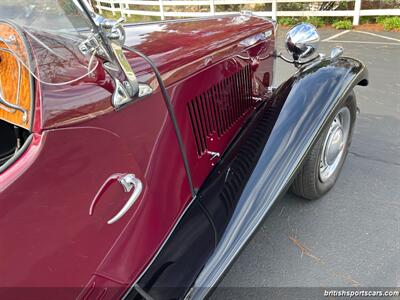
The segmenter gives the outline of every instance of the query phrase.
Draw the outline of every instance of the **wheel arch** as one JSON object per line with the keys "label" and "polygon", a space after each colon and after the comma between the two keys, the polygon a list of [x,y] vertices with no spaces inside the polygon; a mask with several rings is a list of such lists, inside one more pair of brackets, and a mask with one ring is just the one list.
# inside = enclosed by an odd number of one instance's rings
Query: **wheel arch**
{"label": "wheel arch", "polygon": [[347,57],[341,57],[334,60],[326,59],[299,69],[297,73],[280,85],[270,97],[270,105],[275,106],[280,110],[279,115],[268,138],[266,145],[254,171],[249,180],[241,196],[231,220],[222,238],[213,254],[196,280],[191,296],[192,299],[204,299],[214,286],[215,286],[256,230],[273,204],[286,190],[312,145],[324,129],[336,108],[346,99],[356,85],[368,86],[368,71],[363,63],[355,59]]}

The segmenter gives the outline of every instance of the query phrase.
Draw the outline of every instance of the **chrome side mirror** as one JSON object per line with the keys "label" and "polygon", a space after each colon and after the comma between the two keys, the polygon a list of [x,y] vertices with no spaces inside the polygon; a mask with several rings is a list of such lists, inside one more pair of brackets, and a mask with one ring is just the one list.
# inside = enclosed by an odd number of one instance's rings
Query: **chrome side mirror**
{"label": "chrome side mirror", "polygon": [[301,59],[306,58],[312,55],[316,52],[320,39],[319,35],[316,28],[312,25],[307,23],[300,23],[289,30],[286,36],[285,43],[287,51],[293,56],[294,61],[298,61]]}

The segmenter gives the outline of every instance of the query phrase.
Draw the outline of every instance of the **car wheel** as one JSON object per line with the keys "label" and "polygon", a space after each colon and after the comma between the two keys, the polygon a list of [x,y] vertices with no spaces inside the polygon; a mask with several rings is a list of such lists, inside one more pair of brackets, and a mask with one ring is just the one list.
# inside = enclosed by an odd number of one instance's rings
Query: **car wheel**
{"label": "car wheel", "polygon": [[328,192],[334,185],[339,175],[348,152],[352,137],[356,116],[357,107],[356,104],[356,98],[353,90],[344,103],[335,112],[327,127],[319,137],[307,155],[292,185],[291,189],[293,193],[299,196],[310,200],[319,198]]}

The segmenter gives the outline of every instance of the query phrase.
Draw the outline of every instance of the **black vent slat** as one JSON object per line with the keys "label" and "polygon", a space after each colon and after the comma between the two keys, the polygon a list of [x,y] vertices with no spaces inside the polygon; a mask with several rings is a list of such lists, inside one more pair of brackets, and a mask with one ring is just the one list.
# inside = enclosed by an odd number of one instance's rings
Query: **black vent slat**
{"label": "black vent slat", "polygon": [[231,126],[232,125],[233,125],[238,118],[238,110],[237,106],[236,95],[234,83],[234,75],[229,77],[230,95],[230,97],[229,97],[231,101],[233,110],[233,118]]}
{"label": "black vent slat", "polygon": [[201,106],[201,116],[204,123],[204,132],[206,137],[208,136],[210,132],[209,125],[208,114],[205,101],[204,100],[204,95],[200,95],[198,99],[199,101],[199,106]]}
{"label": "black vent slat", "polygon": [[211,121],[212,133],[214,133],[217,131],[216,120],[215,112],[213,102],[213,89],[209,89],[208,92],[208,98],[209,112],[211,117]]}
{"label": "black vent slat", "polygon": [[241,70],[222,80],[209,88],[209,89],[198,95],[187,104],[190,122],[195,140],[197,151],[199,155],[204,154],[208,149],[207,145],[210,138],[215,135],[222,136],[230,130],[232,126],[240,120],[255,104],[252,99],[251,88],[250,67],[247,65],[241,69]]}
{"label": "black vent slat", "polygon": [[192,104],[193,103],[190,103],[188,104],[189,116],[193,130],[194,135],[199,156],[201,153],[202,145],[198,144],[201,142],[201,139],[199,135],[198,130],[196,123],[196,119],[193,111]]}
{"label": "black vent slat", "polygon": [[196,96],[194,103],[196,109],[195,110],[198,123],[199,132],[201,137],[201,141],[203,146],[203,148],[201,151],[201,153],[205,151],[206,147],[206,140],[204,132],[204,125],[202,121],[202,120],[198,98]]}
{"label": "black vent slat", "polygon": [[223,123],[222,130],[222,132],[225,132],[227,128],[228,118],[227,112],[224,107],[220,104],[218,104],[218,99],[220,102],[222,98],[223,100],[223,94],[221,90],[222,86],[222,82],[221,81],[218,85],[217,83],[218,97],[216,100],[217,107],[220,109]]}
{"label": "black vent slat", "polygon": [[252,99],[251,94],[247,94],[252,92],[249,89],[249,85],[251,84],[251,80],[249,72],[249,67],[246,67],[245,70],[245,76],[248,76],[248,80],[244,80],[244,81],[243,85],[245,90],[246,90],[244,94],[243,94],[245,99],[243,100],[245,101],[247,106],[250,107],[251,103],[250,99],[251,100]]}
{"label": "black vent slat", "polygon": [[206,91],[208,92],[204,94],[205,99],[204,100],[204,101],[206,105],[208,118],[209,122],[209,128],[210,130],[209,134],[213,134],[214,132],[213,118],[211,105],[210,102],[211,99],[210,98],[209,91]]}
{"label": "black vent slat", "polygon": [[[243,93],[244,97],[244,101],[246,104],[246,106],[249,106],[248,95],[247,97],[248,89],[247,80],[244,80],[243,85],[243,89],[246,91]],[[245,76],[248,76],[247,67],[245,67],[244,70]]]}
{"label": "black vent slat", "polygon": [[232,107],[229,97],[227,97],[226,92],[229,88],[228,81],[229,80],[225,79],[221,88],[221,91],[223,96],[222,97],[224,108],[226,110],[228,118],[227,119],[226,129],[224,130],[228,130],[230,125],[232,122],[233,118]]}
{"label": "black vent slat", "polygon": [[234,93],[232,93],[230,81],[231,77],[228,77],[226,80],[226,91],[225,95],[229,103],[228,107],[227,108],[230,113],[230,121],[229,119],[228,129],[233,125],[235,118],[235,111],[233,103],[233,97],[230,96]]}
{"label": "black vent slat", "polygon": [[232,95],[231,97],[234,109],[234,122],[238,119],[239,115],[239,111],[238,102],[236,101],[237,97],[237,95],[235,83],[235,75],[231,76],[230,79],[231,95]]}
{"label": "black vent slat", "polygon": [[209,131],[208,135],[209,135],[213,134],[214,130],[213,123],[212,110],[210,104],[210,100],[209,91],[207,91],[204,95],[204,101],[206,109],[206,113],[208,117],[209,127]]}
{"label": "black vent slat", "polygon": [[216,86],[215,86],[211,89],[212,97],[212,102],[215,118],[216,123],[215,125],[217,129],[218,135],[218,137],[220,137],[222,133],[221,115],[219,110],[218,109],[216,102],[217,95]]}
{"label": "black vent slat", "polygon": [[233,113],[232,125],[238,117],[238,114],[237,103],[235,100],[236,93],[234,89],[234,85],[233,78],[234,80],[234,75],[228,78],[229,89],[229,93],[230,97],[229,98],[231,102],[231,105]]}
{"label": "black vent slat", "polygon": [[197,119],[199,131],[199,136],[201,137],[201,141],[202,145],[201,153],[205,151],[206,147],[207,148],[205,135],[203,126],[201,118],[201,114],[198,101],[196,98],[195,104],[194,102],[196,109]]}
{"label": "black vent slat", "polygon": [[240,115],[242,115],[246,110],[246,108],[241,98],[242,94],[241,90],[240,89],[240,81],[239,77],[241,77],[237,74],[236,73],[235,79],[235,83],[237,94],[237,101],[239,104]]}
{"label": "black vent slat", "polygon": [[236,120],[241,116],[244,111],[242,111],[241,107],[239,87],[237,81],[238,72],[234,76],[232,76],[233,85],[234,93],[234,101],[236,105]]}
{"label": "black vent slat", "polygon": [[206,142],[206,138],[208,135],[208,130],[207,126],[206,115],[204,107],[204,104],[202,99],[200,95],[197,99],[198,107],[199,105],[200,119],[202,123],[203,133],[203,135]]}
{"label": "black vent slat", "polygon": [[[247,109],[248,107],[248,105],[245,100],[245,93],[242,91],[241,90],[240,96],[240,100],[243,105],[244,109]],[[244,87],[244,78],[243,76],[239,76],[238,81],[239,79],[239,85],[240,89],[244,90],[245,92]]]}
{"label": "black vent slat", "polygon": [[[247,80],[244,80],[243,85],[243,89],[246,91],[243,93],[244,99],[245,104],[246,102],[246,106],[249,106],[249,104],[247,95],[248,91]],[[248,76],[247,67],[245,67],[244,70],[245,76]]]}
{"label": "black vent slat", "polygon": [[244,111],[245,113],[247,108],[246,106],[242,99],[242,95],[243,95],[241,90],[240,77],[238,73],[237,73],[235,78],[237,94],[237,100],[239,104],[240,111],[240,115],[243,115]]}
{"label": "black vent slat", "polygon": [[221,86],[221,82],[220,84],[217,84],[218,97],[216,100],[216,105],[219,110],[221,114],[222,124],[221,129],[221,133],[225,133],[228,120],[227,122],[227,113],[223,106],[222,106],[220,102],[222,98]]}
{"label": "black vent slat", "polygon": [[247,109],[248,107],[248,105],[245,100],[245,96],[246,90],[244,88],[244,84],[245,78],[243,76],[239,76],[238,79],[238,84],[240,88],[240,100],[243,105],[244,109]]}
{"label": "black vent slat", "polygon": [[196,98],[196,102],[198,109],[199,115],[199,119],[202,126],[202,133],[205,138],[207,135],[207,127],[205,119],[203,104],[203,102],[201,98],[201,95],[200,95]]}
{"label": "black vent slat", "polygon": [[204,101],[203,99],[205,105],[207,118],[209,131],[208,134],[209,135],[211,135],[213,131],[212,120],[211,114],[211,110],[209,104],[209,98],[207,94],[205,94],[203,95],[204,99]]}
{"label": "black vent slat", "polygon": [[192,121],[191,119],[194,134],[196,137],[197,138],[196,143],[198,148],[198,152],[201,153],[203,148],[201,135],[199,126],[198,121],[195,110],[195,106],[194,102],[188,103],[189,111],[191,113]]}

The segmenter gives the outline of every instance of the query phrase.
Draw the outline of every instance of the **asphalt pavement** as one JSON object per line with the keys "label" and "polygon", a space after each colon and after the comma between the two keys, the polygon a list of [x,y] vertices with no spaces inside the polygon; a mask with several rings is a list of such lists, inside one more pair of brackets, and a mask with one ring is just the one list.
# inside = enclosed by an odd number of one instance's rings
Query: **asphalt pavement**
{"label": "asphalt pavement", "polygon": [[[331,48],[337,45],[344,47],[344,55],[359,58],[368,66],[371,84],[367,87],[357,87],[355,90],[360,111],[356,125],[351,148],[340,177],[335,186],[325,197],[315,201],[307,201],[288,193],[277,202],[254,237],[243,251],[212,295],[210,299],[322,299],[325,287],[362,289],[366,287],[400,287],[400,33],[370,33],[350,31],[320,30],[321,39],[320,52],[329,54]],[[279,60],[276,69],[276,85],[288,78],[296,70],[290,65]],[[278,48],[284,50],[284,30],[278,30]]]}

